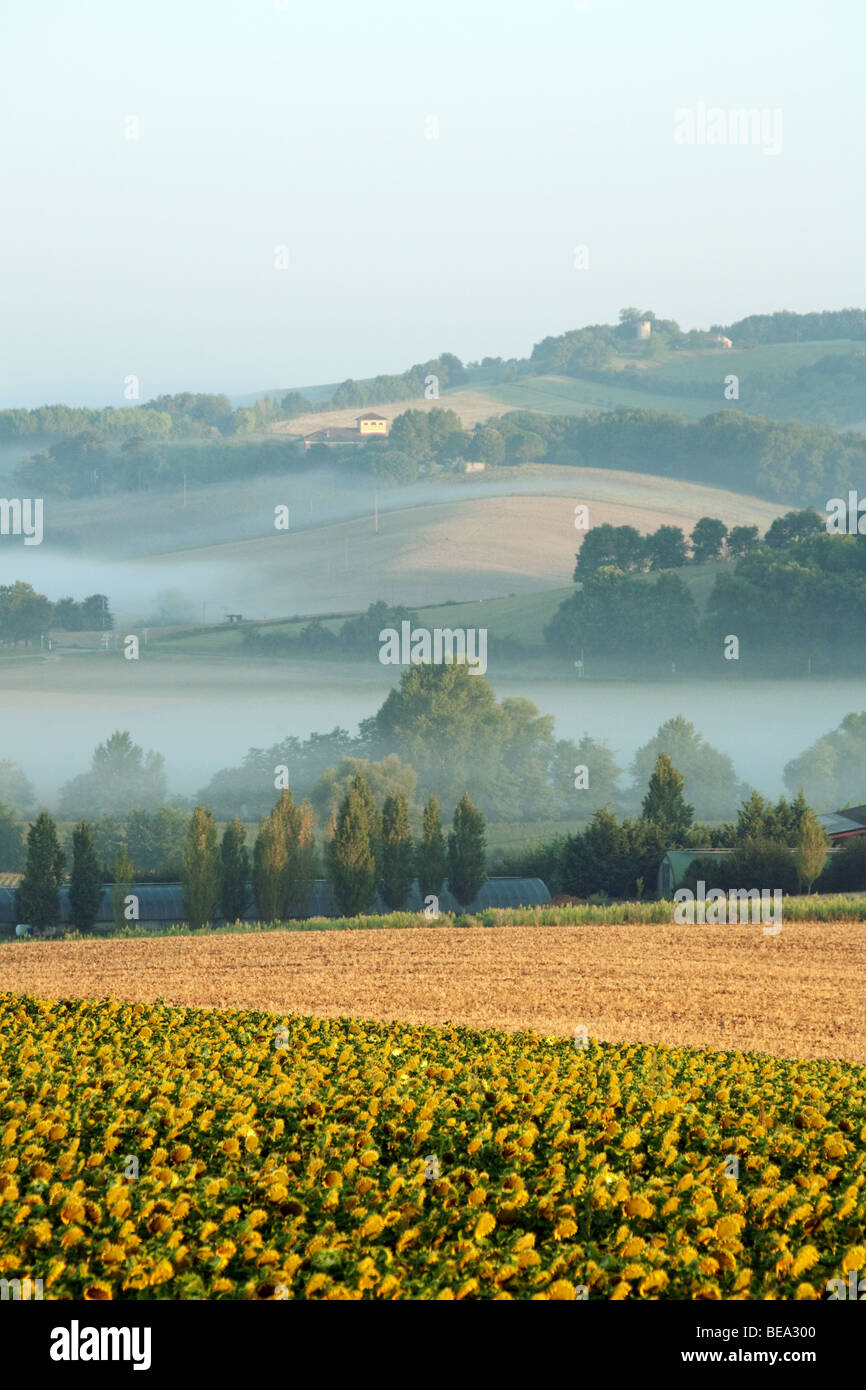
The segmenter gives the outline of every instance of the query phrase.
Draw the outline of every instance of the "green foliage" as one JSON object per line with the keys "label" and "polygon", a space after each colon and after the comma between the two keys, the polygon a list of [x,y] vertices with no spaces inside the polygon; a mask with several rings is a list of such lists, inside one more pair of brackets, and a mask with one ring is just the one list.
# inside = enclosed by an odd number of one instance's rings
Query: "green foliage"
{"label": "green foliage", "polygon": [[250,859],[246,844],[246,828],[236,815],[224,830],[220,848],[222,895],[221,902],[223,916],[230,922],[244,917],[248,907],[248,883],[250,872]]}
{"label": "green foliage", "polygon": [[115,859],[112,868],[113,879],[112,894],[112,907],[115,925],[118,929],[127,923],[126,912],[127,908],[126,899],[133,894],[135,869],[124,842]]}
{"label": "green foliage", "polygon": [[636,787],[647,786],[660,754],[667,754],[684,779],[684,795],[694,807],[695,813],[703,819],[715,821],[734,813],[738,801],[747,790],[736,776],[732,760],[726,755],[711,747],[683,716],[677,716],[662,724],[651,740],[639,748],[631,765]]}
{"label": "green foliage", "polygon": [[486,853],[484,817],[465,793],[455,808],[453,827],[448,839],[448,887],[458,903],[465,908],[472,902],[486,878]]}
{"label": "green foliage", "polygon": [[0,801],[21,815],[26,815],[34,805],[35,797],[32,786],[27,778],[12,760],[0,760]]}
{"label": "green foliage", "polygon": [[[837,729],[821,737],[808,749],[790,761],[784,768],[784,781],[789,788],[802,787],[809,803],[823,810],[839,810],[848,805],[863,804],[866,785],[866,711],[847,713]],[[846,622],[851,612],[846,606]]]}
{"label": "green foliage", "polygon": [[659,753],[642,806],[642,818],[656,824],[670,847],[684,843],[694,819],[694,808],[686,803],[683,794],[684,779],[667,753]]}
{"label": "green foliage", "polygon": [[422,901],[431,895],[438,897],[441,893],[447,869],[447,853],[444,835],[442,830],[439,804],[435,796],[431,795],[425,805],[422,823],[422,836],[416,848],[416,871]]}
{"label": "green foliage", "polygon": [[13,809],[0,800],[0,873],[19,872],[24,865],[24,831]]}
{"label": "green foliage", "polygon": [[60,790],[60,819],[71,819],[82,815],[93,818],[104,816],[125,817],[132,808],[154,809],[166,800],[166,786],[163,756],[152,751],[147,753],[133,742],[128,731],[117,731],[94,750],[90,771],[70,779]]}
{"label": "green foliage", "polygon": [[727,534],[727,528],[723,522],[718,519],[710,517],[701,517],[694,526],[691,537],[692,550],[695,563],[706,563],[721,558]]}
{"label": "green foliage", "polygon": [[21,922],[40,930],[53,926],[59,921],[60,911],[59,891],[63,876],[65,856],[60,848],[55,821],[46,813],[42,811],[29,828],[27,839],[27,853],[23,878],[17,887],[16,910]]}
{"label": "green foliage", "polygon": [[408,800],[403,793],[387,796],[382,809],[382,850],[380,874],[380,892],[386,907],[390,910],[397,910],[403,907],[414,877],[414,847],[410,828]]}
{"label": "green foliage", "polygon": [[825,871],[826,886],[832,891],[842,893],[848,891],[863,892],[866,888],[866,835],[851,837],[839,850],[834,852]]}
{"label": "green foliage", "polygon": [[197,805],[190,819],[183,861],[182,889],[185,912],[192,927],[199,927],[211,922],[220,899],[221,891],[221,862],[215,822],[211,811],[201,805]]}
{"label": "green foliage", "polygon": [[253,856],[253,884],[258,912],[268,918],[285,919],[310,887],[303,876],[309,874],[310,864],[309,852],[312,848],[311,813],[295,804],[294,795],[289,789],[283,789],[279,799],[268,816],[261,820]]}
{"label": "green foliage", "polygon": [[820,878],[827,862],[828,839],[825,832],[812,811],[808,811],[802,824],[796,858],[796,864],[801,886],[807,893],[811,893],[813,884]]}
{"label": "green foliage", "polygon": [[41,635],[51,627],[54,607],[48,598],[36,592],[31,585],[17,580],[13,585],[0,585],[0,644],[17,645],[20,641],[29,644],[39,641]]}
{"label": "green foliage", "polygon": [[718,887],[726,893],[738,889],[774,892],[779,889],[785,894],[796,894],[799,878],[796,857],[784,840],[765,837],[755,837],[743,841],[723,859],[697,861],[692,864],[683,884],[695,891],[696,881],[704,881],[707,890]]}
{"label": "green foliage", "polygon": [[359,915],[369,907],[374,895],[377,876],[377,865],[375,847],[379,838],[378,826],[371,813],[372,799],[363,776],[359,773],[354,777],[338,812],[334,836],[328,847],[328,861],[336,900],[340,911],[350,917]]}
{"label": "green foliage", "polygon": [[568,837],[563,847],[561,876],[564,892],[586,898],[603,891],[612,898],[632,898],[637,895],[637,880],[654,885],[657,878],[659,864],[667,848],[664,834],[657,824],[643,820],[633,821],[627,818],[620,821],[615,814],[605,809],[599,809],[584,832]]}
{"label": "green foliage", "polygon": [[75,826],[72,837],[72,863],[69,894],[70,904],[70,923],[73,928],[85,934],[91,932],[96,921],[102,901],[103,881],[102,869],[94,845],[92,826],[82,821]]}
{"label": "green foliage", "polygon": [[698,620],[695,602],[683,580],[674,573],[663,573],[651,582],[610,567],[602,567],[585,580],[582,589],[565,599],[545,630],[545,640],[549,649],[563,659],[574,656],[583,648],[586,661],[623,660],[649,668],[667,668],[698,642]]}
{"label": "green foliage", "polygon": [[645,538],[645,550],[652,571],[667,570],[682,567],[688,561],[688,548],[684,534],[678,526],[664,525]]}

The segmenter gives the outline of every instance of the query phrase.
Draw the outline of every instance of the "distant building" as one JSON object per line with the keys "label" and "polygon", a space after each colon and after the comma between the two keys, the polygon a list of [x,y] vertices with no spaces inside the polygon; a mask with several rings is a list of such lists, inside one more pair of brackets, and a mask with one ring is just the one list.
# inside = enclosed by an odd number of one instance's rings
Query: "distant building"
{"label": "distant building", "polygon": [[839,844],[850,839],[866,834],[866,804],[855,807],[847,807],[840,811],[821,814],[817,818],[832,844]]}
{"label": "distant building", "polygon": [[485,470],[487,464],[483,461],[464,461],[463,470],[466,473],[472,473]]}
{"label": "distant building", "polygon": [[650,339],[652,330],[652,324],[650,320],[644,320],[637,323],[636,334],[637,340],[646,340]]}
{"label": "distant building", "polygon": [[371,411],[362,413],[357,419],[355,428],[334,426],[321,428],[304,437],[304,445],[307,450],[317,444],[329,445],[352,444],[360,447],[371,437],[387,437],[389,425],[388,418]]}
{"label": "distant building", "polygon": [[716,334],[714,337],[714,342],[719,346],[726,349],[729,349],[733,348],[733,342],[727,336],[720,334]]}
{"label": "distant building", "polygon": [[361,435],[388,435],[388,421],[386,417],[374,412],[365,412],[357,418],[358,429]]}
{"label": "distant building", "polygon": [[243,615],[238,613],[230,613],[225,615],[229,625],[235,625],[241,623],[243,620]]}
{"label": "distant building", "polygon": [[346,427],[326,427],[315,431],[304,437],[304,444],[306,451],[318,444],[329,446],[340,444],[353,444],[358,447],[362,447],[364,443],[360,430]]}

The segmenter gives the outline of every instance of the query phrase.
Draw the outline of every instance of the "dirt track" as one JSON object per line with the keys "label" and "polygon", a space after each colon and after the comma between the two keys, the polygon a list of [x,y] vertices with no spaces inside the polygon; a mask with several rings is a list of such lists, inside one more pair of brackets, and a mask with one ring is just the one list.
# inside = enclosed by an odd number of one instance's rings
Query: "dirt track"
{"label": "dirt track", "polygon": [[791,1057],[840,1057],[866,1063],[866,926],[859,924],[796,924],[785,925],[778,937],[764,937],[761,927],[600,926],[281,932],[232,936],[12,944],[0,946],[0,991],[25,992],[48,998],[78,997],[149,1001],[161,996],[173,1004],[268,1009],[276,1012],[490,1026],[568,1036],[580,1025],[600,1039],[763,1051]]}

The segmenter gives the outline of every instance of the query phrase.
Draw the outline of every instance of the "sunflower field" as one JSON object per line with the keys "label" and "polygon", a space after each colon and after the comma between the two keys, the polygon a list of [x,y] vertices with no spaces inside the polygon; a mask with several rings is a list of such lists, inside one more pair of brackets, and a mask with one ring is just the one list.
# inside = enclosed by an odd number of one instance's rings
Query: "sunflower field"
{"label": "sunflower field", "polygon": [[767,1055],[609,1044],[452,1027],[436,1027],[78,1000],[57,1002],[0,994],[0,1279],[43,1279],[45,1299],[640,1299],[825,1299],[827,1280],[866,1270],[866,1067],[843,1062],[781,1060]]}

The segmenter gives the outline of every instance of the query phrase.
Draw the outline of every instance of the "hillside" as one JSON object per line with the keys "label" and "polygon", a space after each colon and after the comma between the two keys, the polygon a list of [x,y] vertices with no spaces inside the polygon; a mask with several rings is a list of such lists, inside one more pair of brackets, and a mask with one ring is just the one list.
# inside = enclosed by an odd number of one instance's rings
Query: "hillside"
{"label": "hillside", "polygon": [[440,492],[428,485],[419,504],[412,505],[414,488],[404,488],[388,498],[394,509],[379,512],[377,532],[369,501],[364,515],[331,525],[189,549],[167,549],[147,562],[148,575],[206,594],[208,603],[255,618],[361,610],[378,599],[414,606],[532,593],[564,587],[571,583],[575,555],[584,534],[574,528],[574,503],[589,504],[591,524],[631,524],[644,534],[663,525],[678,525],[689,531],[699,516],[714,515],[729,525],[757,523],[762,529],[787,508],[716,489],[652,476],[602,470],[534,466],[509,479],[477,480],[457,492],[444,481]]}

